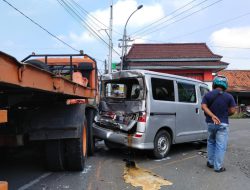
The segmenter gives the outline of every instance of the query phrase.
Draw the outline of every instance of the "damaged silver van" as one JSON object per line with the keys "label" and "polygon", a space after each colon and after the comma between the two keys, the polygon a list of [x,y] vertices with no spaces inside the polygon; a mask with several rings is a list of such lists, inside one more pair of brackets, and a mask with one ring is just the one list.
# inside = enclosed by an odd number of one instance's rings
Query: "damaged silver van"
{"label": "damaged silver van", "polygon": [[112,74],[103,75],[101,81],[101,97],[99,114],[95,119],[93,127],[95,137],[105,140],[106,145],[109,147],[116,144],[120,144],[138,149],[151,149],[155,158],[160,159],[166,157],[172,144],[204,140],[207,138],[207,129],[203,112],[201,109],[201,102],[202,98],[208,90],[208,86],[204,83],[194,79],[178,76],[143,70],[131,70],[127,71],[123,70]]}

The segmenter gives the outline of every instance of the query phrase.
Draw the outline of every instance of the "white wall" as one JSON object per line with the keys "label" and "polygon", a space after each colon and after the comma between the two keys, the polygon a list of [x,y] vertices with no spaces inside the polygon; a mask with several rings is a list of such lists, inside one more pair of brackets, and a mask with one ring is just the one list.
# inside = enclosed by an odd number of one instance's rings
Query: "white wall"
{"label": "white wall", "polygon": [[211,91],[212,89],[212,82],[205,82],[208,86]]}

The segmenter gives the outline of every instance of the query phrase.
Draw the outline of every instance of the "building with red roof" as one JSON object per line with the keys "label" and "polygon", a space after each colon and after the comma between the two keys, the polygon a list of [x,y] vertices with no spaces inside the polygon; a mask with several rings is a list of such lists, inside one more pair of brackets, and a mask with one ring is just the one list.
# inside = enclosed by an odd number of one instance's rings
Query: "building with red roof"
{"label": "building with red roof", "polygon": [[179,75],[194,78],[206,82],[211,88],[213,77],[212,73],[216,73],[226,68],[229,64],[221,61],[222,56],[213,53],[208,47],[205,43],[166,43],[162,44],[133,44],[124,61],[123,69],[135,70],[133,69],[144,69],[154,71]]}
{"label": "building with red roof", "polygon": [[223,70],[218,73],[218,75],[222,75],[227,77],[228,79],[229,86],[227,90],[228,91],[235,97],[235,101],[236,100],[238,105],[244,104],[245,105],[250,105],[250,70]]}

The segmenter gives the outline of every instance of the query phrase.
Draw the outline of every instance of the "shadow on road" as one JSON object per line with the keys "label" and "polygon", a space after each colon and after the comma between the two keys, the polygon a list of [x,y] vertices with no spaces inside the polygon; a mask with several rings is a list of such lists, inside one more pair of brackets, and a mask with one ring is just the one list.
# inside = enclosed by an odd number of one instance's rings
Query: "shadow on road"
{"label": "shadow on road", "polygon": [[[138,162],[142,162],[149,159],[154,159],[150,150],[144,150],[130,149],[126,147],[122,146],[118,148],[114,149],[108,149],[103,142],[104,141],[101,141],[97,143],[96,148],[96,156],[105,157],[105,159],[120,160],[128,159],[129,160],[134,160]],[[171,149],[168,156],[171,157],[175,157],[184,153],[190,153],[196,151],[198,152],[201,149],[206,148],[206,144],[201,142],[197,142],[193,143],[186,143],[174,145],[172,145]]]}

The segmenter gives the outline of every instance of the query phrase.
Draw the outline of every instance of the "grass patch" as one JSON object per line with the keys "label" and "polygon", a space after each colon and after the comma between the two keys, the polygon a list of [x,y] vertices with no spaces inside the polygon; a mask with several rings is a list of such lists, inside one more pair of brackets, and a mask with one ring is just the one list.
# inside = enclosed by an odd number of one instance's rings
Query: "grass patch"
{"label": "grass patch", "polygon": [[244,118],[244,113],[242,112],[240,113],[236,113],[233,115],[229,117],[232,119],[239,119]]}

